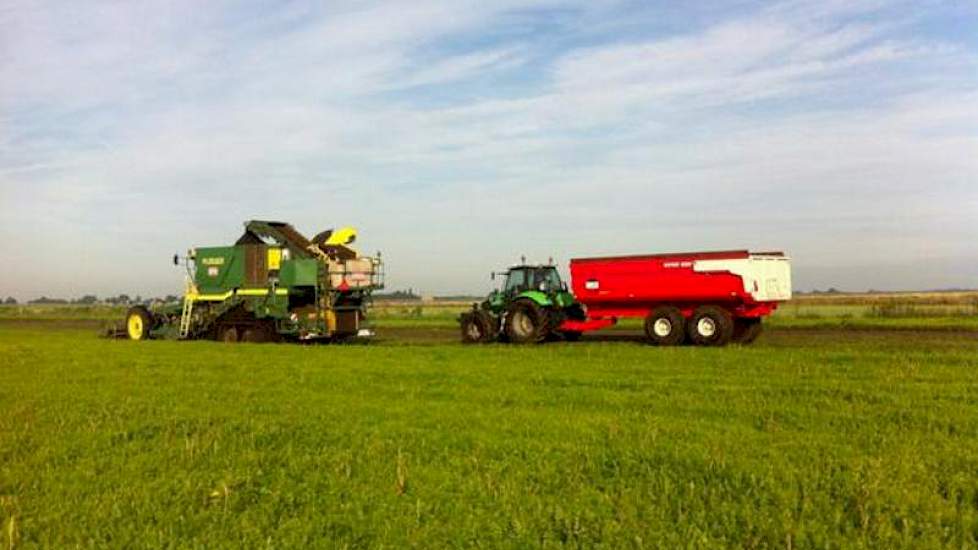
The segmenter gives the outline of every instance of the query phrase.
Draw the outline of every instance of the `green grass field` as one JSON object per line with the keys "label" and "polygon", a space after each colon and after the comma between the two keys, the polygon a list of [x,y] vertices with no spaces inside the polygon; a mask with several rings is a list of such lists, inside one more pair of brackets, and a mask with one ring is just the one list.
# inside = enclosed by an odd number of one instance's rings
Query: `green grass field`
{"label": "green grass field", "polygon": [[0,547],[444,547],[723,547],[977,547],[978,531],[978,332],[966,317],[880,318],[903,323],[888,329],[827,325],[811,328],[785,315],[754,346],[719,349],[648,347],[621,329],[574,344],[556,343],[533,347],[461,346],[448,314],[412,317],[390,313],[378,316],[379,341],[369,345],[318,346],[116,341],[96,338],[97,321],[47,315],[0,321]]}

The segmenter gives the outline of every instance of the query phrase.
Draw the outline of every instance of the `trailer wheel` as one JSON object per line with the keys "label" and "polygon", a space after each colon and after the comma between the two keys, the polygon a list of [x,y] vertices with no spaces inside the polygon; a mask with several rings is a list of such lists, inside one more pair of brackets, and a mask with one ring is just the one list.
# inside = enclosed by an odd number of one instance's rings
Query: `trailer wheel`
{"label": "trailer wheel", "polygon": [[736,319],[734,323],[734,330],[732,340],[737,343],[745,345],[749,344],[755,341],[762,331],[763,326],[760,318],[746,318],[742,319]]}
{"label": "trailer wheel", "polygon": [[126,317],[126,333],[130,340],[144,340],[149,338],[149,333],[154,324],[151,312],[143,306],[134,306],[128,310]]}
{"label": "trailer wheel", "polygon": [[548,323],[546,314],[539,305],[531,300],[525,299],[514,302],[507,311],[505,326],[505,332],[508,338],[509,342],[517,344],[537,343],[542,341],[547,335],[547,329]]}
{"label": "trailer wheel", "polygon": [[716,306],[707,305],[697,308],[687,323],[687,332],[692,342],[698,345],[711,346],[722,346],[728,344],[733,335],[734,327],[732,316],[726,309]]}
{"label": "trailer wheel", "polygon": [[663,306],[653,309],[645,319],[644,328],[648,340],[654,345],[667,346],[681,345],[685,338],[685,320],[679,309],[671,306]]}
{"label": "trailer wheel", "polygon": [[466,344],[481,343],[486,343],[491,341],[494,331],[492,325],[492,321],[489,316],[481,312],[470,312],[463,315],[460,322],[461,334],[462,342]]}

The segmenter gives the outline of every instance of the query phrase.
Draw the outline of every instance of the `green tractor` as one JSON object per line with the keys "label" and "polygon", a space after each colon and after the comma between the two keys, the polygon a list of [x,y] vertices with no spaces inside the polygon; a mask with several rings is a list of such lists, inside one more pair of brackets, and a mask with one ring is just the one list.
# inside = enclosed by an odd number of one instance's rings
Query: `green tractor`
{"label": "green tractor", "polygon": [[504,273],[492,273],[493,280],[499,275],[506,275],[501,289],[493,290],[482,303],[474,303],[471,311],[464,312],[459,318],[463,343],[486,343],[498,341],[521,344],[536,343],[559,337],[572,341],[577,340],[582,332],[567,329],[567,321],[584,321],[585,311],[561,280],[555,265],[528,265],[524,263],[510,268]]}

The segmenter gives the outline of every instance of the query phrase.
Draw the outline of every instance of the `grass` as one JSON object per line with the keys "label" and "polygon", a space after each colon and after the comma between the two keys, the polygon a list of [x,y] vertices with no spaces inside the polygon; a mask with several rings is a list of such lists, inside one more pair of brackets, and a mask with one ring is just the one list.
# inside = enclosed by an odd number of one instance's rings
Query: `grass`
{"label": "grass", "polygon": [[655,349],[634,342],[598,341],[526,347],[456,345],[454,331],[424,320],[382,319],[398,337],[368,346],[228,345],[205,342],[134,342],[102,340],[69,324],[4,322],[0,335],[0,546],[225,547],[585,546],[624,547],[975,547],[978,543],[978,339],[974,333],[915,330],[896,331],[772,330],[753,347]]}

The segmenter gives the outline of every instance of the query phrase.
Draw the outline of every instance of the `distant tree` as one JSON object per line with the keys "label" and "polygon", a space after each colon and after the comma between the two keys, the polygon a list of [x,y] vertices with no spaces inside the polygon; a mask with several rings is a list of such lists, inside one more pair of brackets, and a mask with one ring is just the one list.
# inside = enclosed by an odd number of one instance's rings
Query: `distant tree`
{"label": "distant tree", "polygon": [[120,294],[116,299],[116,303],[124,305],[128,305],[131,301],[129,296],[126,294]]}
{"label": "distant tree", "polygon": [[75,303],[85,305],[90,305],[94,304],[98,302],[98,298],[93,295],[85,295],[78,299],[77,299]]}
{"label": "distant tree", "polygon": [[386,300],[391,301],[412,301],[421,299],[422,298],[414,293],[412,288],[406,291],[402,290],[395,291],[388,293],[382,293],[374,294],[373,297],[376,300],[382,301]]}
{"label": "distant tree", "polygon": [[18,301],[15,298],[11,297],[7,297],[4,302],[7,305],[17,305]]}
{"label": "distant tree", "polygon": [[176,296],[171,294],[165,295],[164,302],[175,302],[179,300],[180,299]]}
{"label": "distant tree", "polygon": [[66,304],[69,302],[65,299],[51,298],[44,296],[41,297],[30,301],[27,303],[34,304],[38,304],[42,305],[51,304]]}

